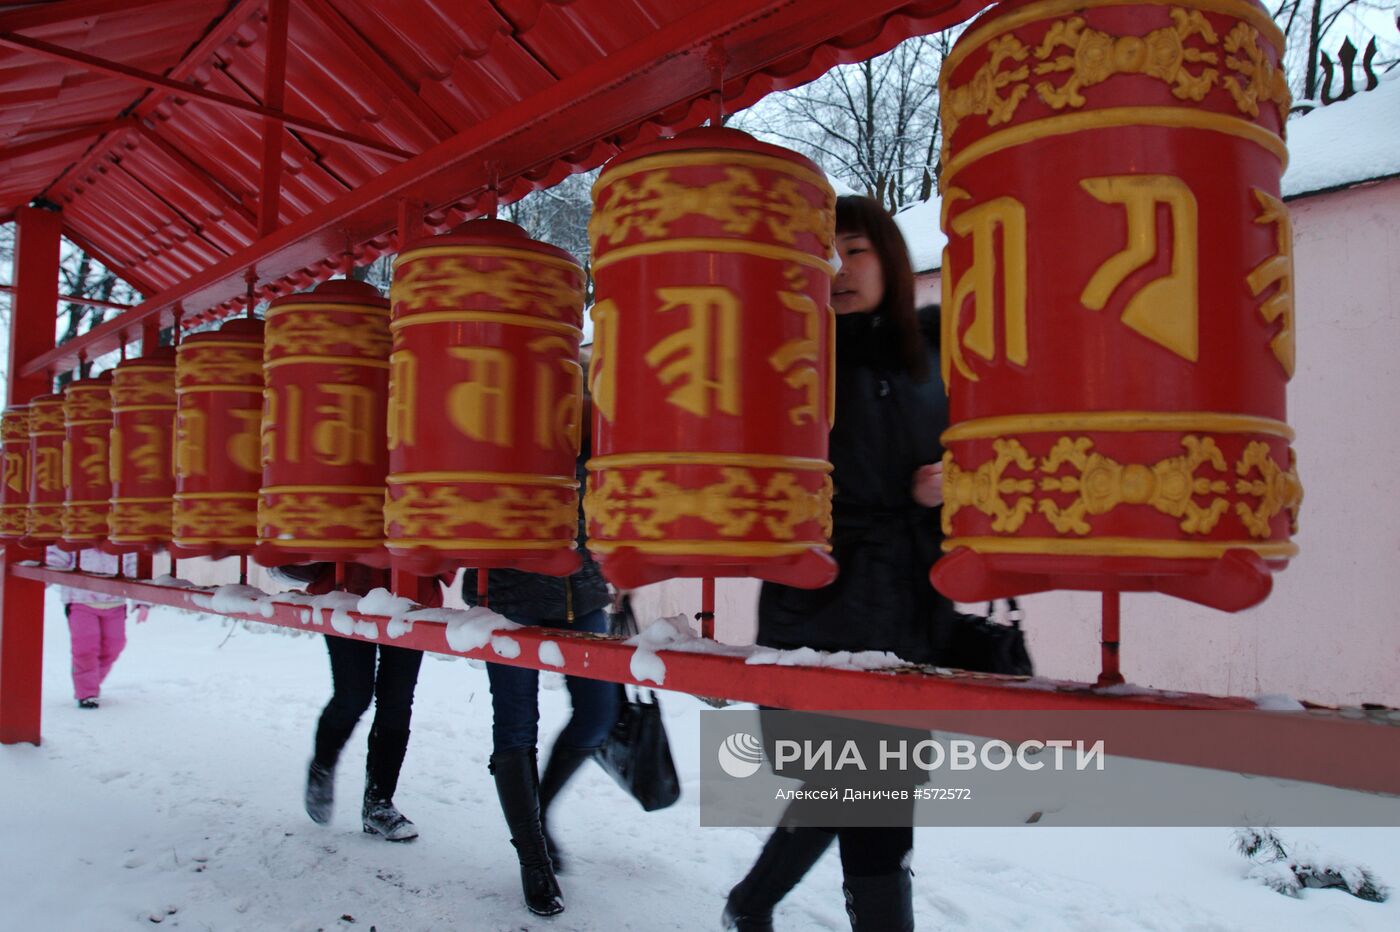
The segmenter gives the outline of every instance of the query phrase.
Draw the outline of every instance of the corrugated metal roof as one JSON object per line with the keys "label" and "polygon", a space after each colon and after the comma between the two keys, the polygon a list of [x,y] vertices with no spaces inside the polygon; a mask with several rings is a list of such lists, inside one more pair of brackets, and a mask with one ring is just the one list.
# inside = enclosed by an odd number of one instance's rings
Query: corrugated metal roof
{"label": "corrugated metal roof", "polygon": [[[803,83],[838,62],[870,57],[908,36],[965,19],[982,5],[968,0],[909,4],[871,2],[867,11],[843,9],[841,23],[830,25],[832,4],[787,0],[730,0],[708,4],[671,0],[295,0],[290,5],[284,112],[416,156],[489,132],[480,148],[500,175],[504,200],[606,160],[621,144],[700,123],[709,110],[694,77],[702,66],[694,30],[716,35],[715,13],[733,11],[721,28],[742,59],[764,60],[764,68],[730,72],[725,91],[731,109],[748,105],[770,90]],[[35,39],[257,105],[262,102],[269,22],[264,0],[69,0],[0,11],[0,215],[41,196],[61,206],[67,226],[133,275],[164,293],[256,244],[264,117],[134,82],[6,39]],[[399,156],[290,126],[283,140],[278,228],[308,229],[304,248],[283,250],[302,264],[275,272],[288,284],[325,277],[348,245],[363,257],[389,247],[382,213],[344,223],[339,244],[314,218],[404,165]],[[598,81],[619,81],[608,69],[629,55],[637,60],[641,78],[630,78],[640,119],[589,106],[572,114],[551,96]],[[455,192],[438,177],[426,194],[430,222],[447,223],[473,210],[482,183],[465,177]],[[565,153],[523,141],[533,122],[545,119],[586,124]],[[777,60],[754,53],[766,42],[784,51]],[[79,17],[59,21],[67,7]]]}

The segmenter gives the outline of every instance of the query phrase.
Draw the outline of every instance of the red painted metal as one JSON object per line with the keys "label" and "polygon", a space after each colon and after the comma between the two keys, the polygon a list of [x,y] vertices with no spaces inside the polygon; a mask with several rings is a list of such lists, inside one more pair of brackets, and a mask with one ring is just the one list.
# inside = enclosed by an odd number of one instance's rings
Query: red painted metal
{"label": "red painted metal", "polygon": [[203,103],[269,119],[309,134],[399,158],[409,158],[411,153],[392,145],[343,131],[318,121],[287,113],[272,107],[249,103],[227,95],[204,90],[196,86],[175,81],[116,62],[13,33],[0,33],[0,45],[6,45],[57,61],[75,65],[123,80],[154,88],[163,88],[175,96],[199,101]]}
{"label": "red painted metal", "polygon": [[[279,225],[284,128],[275,120],[265,116],[262,127],[262,169],[258,221],[259,237],[265,237]],[[286,75],[289,8],[289,0],[268,0],[268,52],[265,65],[263,105],[279,112],[284,108]]]}
{"label": "red painted metal", "polygon": [[[14,577],[8,570],[15,560],[35,558],[38,553],[27,553],[11,541],[6,543],[0,559],[0,688],[0,744],[40,742],[44,595],[43,583]],[[16,290],[12,306],[10,333],[9,402],[18,405],[52,389],[47,375],[25,376],[17,363],[35,356],[53,344],[53,310],[58,292],[58,275],[62,216],[54,212],[25,206],[18,209],[14,265]]]}
{"label": "red painted metal", "polygon": [[8,406],[0,417],[0,442],[3,446],[3,474],[0,478],[0,546],[19,541],[25,536],[28,515],[30,462],[29,407],[25,404]]}
{"label": "red painted metal", "polygon": [[129,124],[127,120],[114,120],[89,125],[16,146],[0,149],[0,162],[4,162],[24,159],[47,150],[74,142],[101,136],[113,131],[126,128]]}
{"label": "red painted metal", "polygon": [[73,551],[105,546],[109,530],[110,501],[112,496],[110,441],[112,426],[112,372],[104,372],[99,376],[75,381],[66,386],[64,393],[64,413],[65,427],[63,469],[64,504],[63,509],[63,533],[57,545],[63,549]]}
{"label": "red painted metal", "polygon": [[584,277],[577,260],[562,250],[530,239],[520,227],[500,220],[477,220],[446,235],[419,240],[398,255],[391,292],[393,345],[388,444],[390,467],[384,513],[386,544],[397,569],[424,576],[463,567],[508,567],[562,576],[577,571],[578,489],[574,465],[580,449],[582,371],[579,363]]}
{"label": "red painted metal", "polygon": [[[121,304],[88,297],[69,295],[59,295],[57,301],[61,304],[77,304],[81,306],[106,308],[124,311],[134,309],[134,305]],[[11,293],[15,292],[15,285],[0,284],[0,292]]]}
{"label": "red painted metal", "polygon": [[385,427],[389,377],[389,304],[372,284],[336,279],[311,292],[276,299],[265,310],[264,401],[262,424],[262,485],[258,502],[258,545],[252,557],[265,566],[321,561],[354,561],[386,567],[384,544],[385,478],[389,461]]}
{"label": "red painted metal", "polygon": [[173,348],[155,346],[151,333],[143,334],[143,357],[121,361],[113,371],[112,396],[112,505],[108,551],[119,553],[134,552],[148,554],[171,540],[171,520],[174,494],[173,449],[176,403],[176,360]]}
{"label": "red painted metal", "polygon": [[[945,443],[944,557],[932,572],[937,588],[966,602],[1047,589],[1155,591],[1233,612],[1261,602],[1296,548],[1290,541],[1302,494],[1291,451],[1284,396],[1293,368],[1292,265],[1288,213],[1279,198],[1289,94],[1279,66],[1282,36],[1258,3],[1219,6],[1190,0],[1171,6],[1085,0],[1069,35],[1057,7],[1010,0],[981,16],[956,44],[942,75],[944,125],[949,141],[942,174],[944,226],[950,237],[943,269],[943,351],[952,422]],[[1212,56],[1216,35],[1248,38],[1256,62],[1241,64],[1259,98],[1244,100],[1210,68],[1186,64],[1168,81],[1136,55],[1161,46]],[[990,105],[983,96],[989,81],[1007,90]],[[1093,48],[1107,57],[1102,68],[1084,64]],[[1036,79],[1013,78],[1029,66]]]}
{"label": "red painted metal", "polygon": [[0,14],[0,31],[24,30],[66,23],[82,19],[93,19],[112,14],[128,14],[145,8],[174,5],[182,0],[60,0],[55,2],[32,5]]}
{"label": "red painted metal", "polygon": [[588,493],[589,547],[611,583],[624,590],[673,577],[750,576],[808,588],[829,584],[837,572],[829,551],[832,485],[826,447],[834,413],[834,315],[829,306],[835,195],[820,169],[804,157],[731,129],[703,128],[627,152],[608,164],[595,186],[590,232],[596,293],[592,366],[593,442]]}
{"label": "red painted metal", "polygon": [[[607,159],[618,144],[697,124],[709,115],[713,81],[702,57],[715,41],[723,40],[730,56],[725,91],[728,111],[746,106],[770,91],[808,81],[835,62],[858,60],[888,48],[907,35],[939,29],[966,18],[979,3],[960,0],[902,9],[893,1],[858,6],[833,0],[725,0],[701,7],[662,2],[637,13],[609,4],[592,3],[588,19],[576,17],[585,7],[574,4],[567,18],[545,5],[519,40],[497,41],[473,28],[509,35],[506,23],[415,22],[395,5],[398,24],[416,32],[417,44],[405,45],[387,29],[381,49],[432,107],[462,131],[407,163],[392,167],[339,161],[352,153],[338,146],[334,169],[349,184],[332,192],[323,166],[312,163],[295,175],[306,191],[293,202],[292,179],[285,180],[283,213],[295,217],[275,233],[214,266],[187,273],[166,266],[156,275],[156,250],[138,264],[165,289],[137,314],[162,314],[179,301],[192,310],[218,307],[241,296],[243,270],[256,265],[262,282],[312,284],[329,276],[322,261],[345,253],[346,242],[387,248],[401,199],[426,206],[431,214],[459,204],[474,205],[491,180],[487,162],[499,165],[505,203]],[[236,131],[241,123],[219,123],[220,135],[198,129],[218,119],[211,111],[164,107],[152,112],[159,132],[210,165],[219,160],[247,191],[256,188],[258,175],[234,155],[251,150]],[[388,8],[370,10],[348,2],[336,5],[363,35],[378,35],[366,26]],[[128,236],[96,212],[82,215],[82,229],[106,237]],[[96,353],[115,346],[113,327],[79,338]],[[551,59],[548,73],[518,57],[527,40],[535,55]],[[289,94],[300,93],[301,77],[289,68]],[[65,190],[59,198],[72,213],[86,194],[70,199]],[[31,364],[58,365],[67,348]],[[422,136],[415,120],[400,123]],[[361,68],[345,80],[364,80]],[[452,74],[459,65],[472,73]]]}
{"label": "red painted metal", "polygon": [[1125,680],[1120,670],[1121,594],[1115,591],[1102,592],[1101,647],[1101,670],[1096,682],[1098,687],[1107,687],[1123,684]]}
{"label": "red painted metal", "polygon": [[[1354,711],[1312,707],[1308,712],[1284,713],[1259,710],[1253,700],[1182,693],[1100,691],[1084,684],[957,673],[914,667],[887,672],[772,665],[757,675],[741,650],[732,655],[661,650],[657,655],[665,664],[664,689],[704,696],[721,696],[775,707],[822,711],[837,708],[852,713],[904,710],[947,710],[1196,712],[1202,716],[1202,729],[1233,736],[1192,746],[1158,747],[1149,724],[1114,741],[1114,753],[1321,783],[1369,792],[1400,793],[1400,727],[1384,717],[1369,718]],[[399,637],[389,638],[387,617],[351,612],[353,620],[375,624],[377,636],[352,635],[354,639],[529,668],[540,669],[539,648],[546,640],[558,647],[564,666],[549,669],[606,681],[655,686],[632,677],[631,662],[636,649],[617,638],[534,627],[515,628],[503,633],[522,647],[514,658],[498,654],[490,647],[456,651],[449,642],[445,623],[420,620]],[[198,612],[211,610],[211,593],[22,564],[9,569],[13,577],[53,584],[80,584],[90,591]],[[329,611],[273,598],[270,616],[230,614],[236,618],[331,635]],[[1008,728],[1024,727],[1008,716]]]}
{"label": "red painted metal", "polygon": [[42,547],[56,542],[61,536],[63,528],[64,494],[63,474],[65,433],[64,416],[64,396],[62,392],[33,396],[30,400],[29,494],[24,545],[31,547]]}

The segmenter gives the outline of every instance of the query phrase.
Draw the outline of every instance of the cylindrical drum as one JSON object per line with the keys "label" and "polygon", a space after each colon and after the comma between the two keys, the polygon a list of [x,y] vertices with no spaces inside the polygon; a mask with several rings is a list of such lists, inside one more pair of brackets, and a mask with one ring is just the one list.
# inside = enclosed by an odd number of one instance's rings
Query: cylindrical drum
{"label": "cylindrical drum", "polygon": [[171,540],[171,518],[175,483],[173,469],[174,420],[177,405],[175,349],[163,346],[142,357],[121,362],[114,368],[112,386],[113,418],[111,443],[112,505],[107,549],[117,553],[153,552]]}
{"label": "cylindrical drum", "polygon": [[172,553],[178,557],[202,556],[219,557],[250,552],[257,541],[257,501],[261,482],[260,431],[263,400],[263,321],[242,318],[225,323],[218,331],[189,335],[177,350],[177,402],[175,452],[176,487],[172,520]]}
{"label": "cylindrical drum", "polygon": [[579,451],[582,372],[579,362],[584,277],[578,262],[565,251],[529,239],[519,226],[501,221],[477,220],[445,235],[413,243],[397,257],[391,294],[393,343],[388,428],[390,468],[384,518],[387,544],[396,568],[424,576],[462,565],[481,568],[508,567],[561,576],[577,570],[578,488],[574,467]]}
{"label": "cylindrical drum", "polygon": [[610,581],[623,589],[678,576],[751,576],[809,588],[827,584],[836,572],[829,551],[832,487],[826,449],[832,417],[834,315],[829,306],[835,195],[819,168],[799,155],[729,129],[701,129],[637,148],[612,160],[596,183],[590,232],[597,301],[592,310],[594,342],[590,379],[595,415],[589,490],[585,499],[590,545]]}
{"label": "cylindrical drum", "polygon": [[1291,100],[1279,61],[1283,38],[1268,14],[1253,0],[1187,0],[1169,5],[1098,0],[1055,3],[1014,1],[995,5],[963,34],[945,62],[942,76],[944,256],[942,366],[951,404],[944,477],[945,556],[931,575],[938,589],[962,602],[1051,588],[1158,591],[1229,611],[1260,602],[1296,547],[1291,541],[1302,496],[1285,417],[1285,388],[1295,366],[1290,216],[1278,188],[1287,157],[1282,135]]}
{"label": "cylindrical drum", "polygon": [[58,546],[66,550],[80,550],[106,544],[112,487],[110,471],[110,444],[112,425],[111,372],[106,372],[97,377],[74,381],[66,387],[64,394],[65,436],[63,456],[65,494],[62,524],[63,530]]}
{"label": "cylindrical drum", "polygon": [[390,341],[389,304],[371,284],[356,281],[329,281],[310,293],[287,296],[273,301],[266,311],[264,359],[265,385],[262,431],[262,485],[258,506],[258,545],[253,557],[263,565],[329,560],[357,561],[383,565],[387,557],[383,549],[384,480],[389,464],[385,436]]}
{"label": "cylindrical drum", "polygon": [[30,400],[29,441],[29,500],[23,544],[28,547],[37,547],[55,543],[63,533],[65,440],[64,393],[35,396]]}
{"label": "cylindrical drum", "polygon": [[0,542],[18,541],[25,536],[29,500],[30,446],[28,404],[8,406],[0,417],[0,445],[3,457],[3,477],[0,481]]}

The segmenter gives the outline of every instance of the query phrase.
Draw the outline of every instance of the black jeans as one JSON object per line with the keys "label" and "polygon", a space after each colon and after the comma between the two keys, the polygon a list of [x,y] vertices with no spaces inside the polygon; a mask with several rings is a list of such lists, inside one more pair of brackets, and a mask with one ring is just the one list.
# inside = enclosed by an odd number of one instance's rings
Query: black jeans
{"label": "black jeans", "polygon": [[408,737],[414,693],[422,659],[419,651],[328,635],[325,639],[329,655],[333,682],[333,695],[320,716],[315,741],[315,762],[328,769],[333,768],[354,727],[373,699],[375,703],[375,714],[369,739],[370,769],[374,770],[376,757],[388,757],[388,771],[380,781],[394,783]]}

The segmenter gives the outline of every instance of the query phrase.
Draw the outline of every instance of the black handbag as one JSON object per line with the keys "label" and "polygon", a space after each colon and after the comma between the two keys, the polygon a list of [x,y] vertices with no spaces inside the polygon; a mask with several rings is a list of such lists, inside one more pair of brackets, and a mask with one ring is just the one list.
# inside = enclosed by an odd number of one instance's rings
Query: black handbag
{"label": "black handbag", "polygon": [[1021,676],[1034,676],[1034,666],[1025,644],[1019,604],[1015,598],[1008,598],[1008,624],[995,621],[995,602],[989,602],[986,616],[960,614],[948,644],[945,657],[939,665],[969,671]]}
{"label": "black handbag", "polygon": [[[618,717],[604,743],[595,754],[595,758],[605,771],[648,812],[668,807],[680,798],[680,785],[658,701],[653,691],[638,688],[634,699],[624,684],[618,684]],[[610,632],[617,636],[636,636],[638,630],[628,596],[622,596],[610,619]]]}

